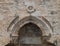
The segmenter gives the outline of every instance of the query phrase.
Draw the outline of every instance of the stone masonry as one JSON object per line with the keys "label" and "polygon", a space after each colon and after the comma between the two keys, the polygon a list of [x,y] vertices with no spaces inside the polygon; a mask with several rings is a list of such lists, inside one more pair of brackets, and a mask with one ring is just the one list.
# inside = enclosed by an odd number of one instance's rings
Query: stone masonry
{"label": "stone masonry", "polygon": [[[8,44],[11,40],[10,36],[11,32],[9,30],[13,28],[13,27],[16,22],[15,21],[17,21],[30,16],[34,16],[31,18],[35,17],[39,19],[42,18],[45,20],[46,19],[47,20],[46,23],[48,20],[49,24],[47,22],[46,26],[47,24],[50,25],[51,25],[52,33],[51,31],[49,31],[50,28],[48,27],[50,26],[45,27],[47,26],[44,27],[48,28],[46,32],[47,32],[47,33],[44,34],[43,32],[44,36],[46,34],[47,36],[48,32],[49,32],[51,32],[51,36],[50,40],[47,40],[50,42],[56,44],[56,46],[60,46],[60,0],[0,0],[0,46],[4,46]],[[10,25],[14,25],[12,26],[11,27],[8,31],[8,29]],[[18,20],[15,20],[15,18],[18,18]],[[13,35],[14,35],[14,34],[13,33]],[[56,42],[55,43],[55,41],[56,41]],[[13,22],[13,21],[14,21],[14,22]]]}

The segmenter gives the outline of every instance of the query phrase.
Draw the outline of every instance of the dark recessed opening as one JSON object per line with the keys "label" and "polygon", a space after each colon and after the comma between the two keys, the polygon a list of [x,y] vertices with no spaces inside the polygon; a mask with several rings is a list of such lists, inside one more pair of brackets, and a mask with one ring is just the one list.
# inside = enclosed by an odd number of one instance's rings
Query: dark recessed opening
{"label": "dark recessed opening", "polygon": [[33,36],[38,37],[42,36],[42,31],[41,30],[36,24],[32,23],[28,23],[26,24],[20,28],[18,35],[21,37],[22,36],[35,37]]}
{"label": "dark recessed opening", "polygon": [[16,46],[12,43],[7,43],[9,44],[5,45],[6,46]]}
{"label": "dark recessed opening", "polygon": [[27,45],[25,46],[37,45],[41,44],[41,40],[42,32],[41,30],[36,24],[32,23],[28,23],[24,25],[20,28],[20,29],[18,33],[19,37],[18,39],[19,41],[20,46],[24,46]]}

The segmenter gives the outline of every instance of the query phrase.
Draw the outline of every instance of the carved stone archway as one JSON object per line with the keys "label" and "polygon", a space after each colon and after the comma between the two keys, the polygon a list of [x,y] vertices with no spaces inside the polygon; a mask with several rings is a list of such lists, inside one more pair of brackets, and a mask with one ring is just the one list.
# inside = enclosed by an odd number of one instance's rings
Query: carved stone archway
{"label": "carved stone archway", "polygon": [[40,17],[28,16],[24,18],[23,18],[20,20],[18,20],[18,17],[14,19],[10,25],[9,24],[8,31],[13,34],[15,31],[15,35],[17,31],[18,32],[19,29],[24,25],[31,22],[35,24],[39,27],[40,27],[41,31],[42,29],[43,35],[47,35],[52,34],[53,30],[52,27],[48,21],[43,17],[39,18]]}
{"label": "carved stone archway", "polygon": [[[42,32],[42,36],[47,40],[50,40],[52,33],[52,29],[50,23],[43,17],[38,18],[40,17],[28,16],[24,18],[23,17],[20,21],[18,18],[20,17],[15,18],[13,22],[12,20],[12,22],[8,28],[8,32],[10,32],[11,40],[12,42],[16,44],[16,40],[17,40],[19,35],[18,34],[18,33],[21,28],[22,27],[26,24],[28,23],[32,23],[37,25],[41,30]],[[49,39],[47,39],[47,38],[48,38]]]}

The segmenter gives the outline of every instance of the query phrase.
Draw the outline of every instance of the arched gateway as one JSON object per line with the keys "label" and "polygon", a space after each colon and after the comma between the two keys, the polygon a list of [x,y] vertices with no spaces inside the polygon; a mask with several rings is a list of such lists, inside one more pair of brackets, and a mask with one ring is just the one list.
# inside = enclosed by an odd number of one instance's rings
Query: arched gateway
{"label": "arched gateway", "polygon": [[10,25],[8,29],[9,33],[10,31],[11,38],[11,42],[7,45],[5,46],[56,46],[53,44],[48,42],[47,40],[49,40],[51,36],[52,32],[52,29],[50,23],[44,18],[43,17],[39,18],[33,16],[29,16],[27,17],[26,17],[22,19],[21,20],[17,19],[19,17],[15,18],[15,19]]}

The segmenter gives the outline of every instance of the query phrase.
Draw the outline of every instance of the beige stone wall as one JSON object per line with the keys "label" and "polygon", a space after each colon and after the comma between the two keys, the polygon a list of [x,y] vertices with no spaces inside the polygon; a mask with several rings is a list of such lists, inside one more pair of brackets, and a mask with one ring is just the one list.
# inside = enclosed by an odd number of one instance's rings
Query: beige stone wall
{"label": "beige stone wall", "polygon": [[[14,19],[16,16],[19,16],[19,19],[21,19],[27,16],[33,15],[31,16],[33,16],[41,18],[40,17],[42,16],[46,18],[50,23],[51,24],[53,29],[53,34],[52,32],[53,37],[51,41],[54,39],[58,41],[58,46],[60,45],[60,0],[0,0],[0,46],[3,46],[10,42],[11,38],[10,40],[10,35],[9,34],[11,33],[7,32],[7,29],[10,24]],[[28,6],[33,6],[33,7],[32,11],[29,11]],[[31,12],[33,13],[28,13],[28,11]],[[35,8],[36,11],[34,11]],[[32,12],[33,11],[35,12]]]}

